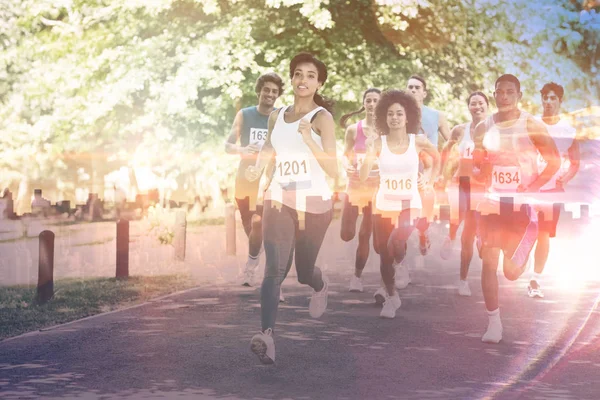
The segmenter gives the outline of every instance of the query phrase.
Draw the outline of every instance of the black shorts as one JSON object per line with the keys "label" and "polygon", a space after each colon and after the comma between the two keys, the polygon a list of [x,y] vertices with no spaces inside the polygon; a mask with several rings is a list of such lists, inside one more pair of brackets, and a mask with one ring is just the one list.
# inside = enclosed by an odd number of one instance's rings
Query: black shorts
{"label": "black shorts", "polygon": [[249,235],[251,228],[251,224],[252,216],[256,214],[257,215],[262,216],[263,210],[263,206],[257,204],[254,210],[250,210],[250,201],[248,196],[244,199],[240,199],[236,197],[235,199],[239,210],[243,226],[245,231]]}
{"label": "black shorts", "polygon": [[524,206],[518,211],[507,212],[503,214],[493,214],[481,215],[479,221],[479,234],[480,246],[483,248],[487,247],[502,249],[505,254],[512,258],[517,265],[524,265],[537,239],[538,229],[537,216],[530,206]]}

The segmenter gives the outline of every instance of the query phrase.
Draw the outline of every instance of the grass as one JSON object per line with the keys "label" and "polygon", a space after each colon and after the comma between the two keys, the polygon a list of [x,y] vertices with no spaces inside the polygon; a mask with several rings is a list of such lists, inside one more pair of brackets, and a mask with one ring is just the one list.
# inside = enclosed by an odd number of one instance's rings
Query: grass
{"label": "grass", "polygon": [[0,287],[0,340],[10,337],[79,319],[96,314],[109,311],[144,302],[152,298],[190,288],[195,286],[190,277],[185,275],[166,275],[150,277],[131,277],[127,280],[118,280],[114,278],[72,279],[57,280],[54,284],[55,297],[44,305],[37,305],[34,300],[36,292],[36,286],[22,286]]}

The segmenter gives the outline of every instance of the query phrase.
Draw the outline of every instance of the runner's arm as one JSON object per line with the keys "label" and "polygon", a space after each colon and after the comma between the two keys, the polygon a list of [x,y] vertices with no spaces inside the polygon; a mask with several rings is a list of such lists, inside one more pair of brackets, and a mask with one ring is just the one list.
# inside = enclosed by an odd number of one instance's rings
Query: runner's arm
{"label": "runner's arm", "polygon": [[488,181],[488,179],[491,174],[491,166],[487,161],[487,151],[483,145],[483,140],[486,133],[486,125],[484,120],[477,125],[473,134],[474,147],[473,156],[473,180],[480,183],[484,183]]}
{"label": "runner's arm", "polygon": [[525,190],[532,192],[536,192],[548,182],[556,173],[559,169],[561,164],[561,159],[554,141],[543,124],[537,121],[530,116],[527,121],[527,128],[529,136],[531,140],[538,150],[538,151],[546,162],[546,167],[542,172]]}
{"label": "runner's arm", "polygon": [[372,136],[366,139],[366,156],[364,161],[360,168],[359,173],[359,177],[362,182],[366,181],[377,158],[381,150],[381,138],[377,137],[375,140]]}
{"label": "runner's arm", "polygon": [[444,140],[444,141],[448,141],[450,137],[450,130],[448,122],[446,117],[444,113],[440,112],[439,113],[439,127],[438,129],[440,134]]}
{"label": "runner's arm", "polygon": [[241,134],[241,130],[243,123],[243,115],[241,110],[236,115],[229,135],[226,141],[225,145],[225,149],[226,153],[231,154],[238,154],[242,153],[242,147],[237,144],[240,139]]}
{"label": "runner's arm", "polygon": [[580,167],[580,147],[579,138],[574,138],[572,146],[568,149],[569,161],[570,163],[569,168],[564,175],[560,176],[557,180],[561,186],[565,186],[577,173]]}
{"label": "runner's arm", "polygon": [[352,167],[353,161],[354,150],[355,140],[357,132],[356,124],[351,124],[353,125],[348,126],[345,133],[345,143],[344,156],[347,162],[349,167]]}
{"label": "runner's arm", "polygon": [[450,139],[446,143],[443,148],[440,154],[441,159],[440,168],[441,173],[441,177],[446,178],[443,173],[445,169],[447,163],[452,153],[452,150],[457,143],[461,140],[464,133],[464,125],[456,125],[452,130],[450,134]]}
{"label": "runner's arm", "polygon": [[[434,181],[436,180],[440,170],[440,155],[436,147],[423,135],[415,135],[415,143],[418,151],[422,160],[424,161],[433,162],[429,165],[425,165],[426,167],[423,172],[425,179],[429,185],[433,185]],[[425,153],[425,157],[422,157],[421,153]]]}

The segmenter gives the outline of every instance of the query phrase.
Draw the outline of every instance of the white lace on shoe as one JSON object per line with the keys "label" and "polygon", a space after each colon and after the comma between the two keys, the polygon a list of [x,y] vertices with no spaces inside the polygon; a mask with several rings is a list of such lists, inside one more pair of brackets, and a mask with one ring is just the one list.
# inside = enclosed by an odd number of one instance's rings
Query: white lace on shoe
{"label": "white lace on shoe", "polygon": [[268,329],[253,336],[251,340],[251,351],[258,356],[261,363],[266,364],[273,364],[275,360],[275,350],[274,341],[272,335],[272,329],[268,327]]}
{"label": "white lace on shoe", "polygon": [[324,285],[321,291],[317,292],[313,290],[309,305],[309,313],[312,318],[318,318],[322,316],[325,311],[327,306],[328,294],[328,281],[323,276],[323,281]]}
{"label": "white lace on shoe", "polygon": [[460,296],[464,296],[469,297],[472,295],[471,292],[468,281],[466,281],[460,280],[458,288],[458,293]]}
{"label": "white lace on shoe", "polygon": [[528,296],[531,298],[544,298],[544,295],[540,285],[535,281],[531,280],[528,286]]}
{"label": "white lace on shoe", "polygon": [[351,277],[349,291],[352,292],[363,292],[363,286],[361,278],[357,277],[354,275]]}
{"label": "white lace on shoe", "polygon": [[396,311],[401,305],[401,301],[397,292],[392,296],[387,295],[379,317],[392,319],[395,318]]}
{"label": "white lace on shoe", "polygon": [[452,241],[447,235],[444,240],[440,250],[440,257],[445,260],[448,260],[452,255],[454,248],[454,241]]}
{"label": "white lace on shoe", "polygon": [[405,288],[409,285],[411,281],[409,271],[407,266],[402,263],[398,263],[395,267],[395,287],[400,290]]}

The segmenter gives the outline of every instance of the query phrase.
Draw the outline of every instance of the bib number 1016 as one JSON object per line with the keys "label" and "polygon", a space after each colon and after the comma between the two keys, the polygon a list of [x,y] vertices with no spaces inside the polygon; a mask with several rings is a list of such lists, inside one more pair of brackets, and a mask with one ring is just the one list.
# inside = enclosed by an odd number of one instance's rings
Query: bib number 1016
{"label": "bib number 1016", "polygon": [[412,188],[412,180],[410,179],[391,179],[387,178],[384,182],[388,191],[400,191],[411,190]]}

